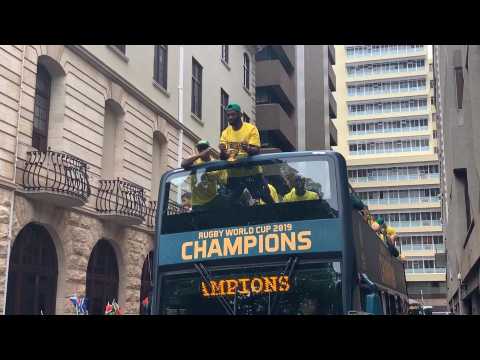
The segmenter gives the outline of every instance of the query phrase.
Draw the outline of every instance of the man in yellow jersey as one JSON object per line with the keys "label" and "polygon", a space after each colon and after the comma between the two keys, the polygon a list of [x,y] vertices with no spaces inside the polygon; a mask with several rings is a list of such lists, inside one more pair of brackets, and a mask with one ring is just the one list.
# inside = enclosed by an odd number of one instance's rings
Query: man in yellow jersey
{"label": "man in yellow jersey", "polygon": [[[277,191],[273,185],[269,183],[267,184],[271,196],[274,201],[274,203],[276,203],[280,202],[280,199]],[[259,201],[259,205],[265,205],[265,203],[264,201],[260,199]]]}
{"label": "man in yellow jersey", "polygon": [[[219,145],[220,153],[220,158],[223,160],[234,161],[239,158],[256,155],[259,154],[261,143],[258,129],[252,124],[243,122],[241,118],[241,110],[239,104],[231,103],[225,109],[229,126],[222,132]],[[254,200],[262,199],[265,203],[270,204],[275,203],[267,186],[267,183],[262,174],[259,166],[254,166],[249,169],[230,169],[228,173],[228,187],[231,192],[231,198],[233,202],[238,202],[246,187]]]}
{"label": "man in yellow jersey", "polygon": [[[217,195],[218,188],[220,184],[226,184],[227,174],[225,170],[218,170],[216,171],[209,171],[202,174],[195,174],[191,175],[192,203],[192,211],[198,211],[207,210],[213,206],[213,201]],[[209,142],[205,140],[201,140],[196,145],[198,155],[195,155],[182,161],[182,168],[189,169],[194,165],[200,165],[206,162],[212,161],[211,152],[211,148]]]}
{"label": "man in yellow jersey", "polygon": [[305,178],[297,174],[295,177],[293,189],[287,194],[285,196],[283,201],[286,202],[309,201],[312,200],[319,200],[319,195],[312,191],[307,190],[305,186]]}

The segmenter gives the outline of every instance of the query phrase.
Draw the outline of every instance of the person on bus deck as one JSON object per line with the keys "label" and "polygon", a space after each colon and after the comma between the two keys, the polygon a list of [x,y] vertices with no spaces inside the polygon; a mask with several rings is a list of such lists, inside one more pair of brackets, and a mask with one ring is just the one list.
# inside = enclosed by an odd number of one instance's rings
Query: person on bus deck
{"label": "person on bus deck", "polygon": [[[225,184],[227,180],[227,174],[225,170],[218,170],[202,173],[198,179],[197,174],[192,174],[190,178],[191,179],[192,199],[192,207],[193,211],[206,210],[214,206],[213,200],[217,197],[219,184]],[[207,162],[214,161],[211,154],[212,148],[207,140],[200,140],[196,145],[198,154],[186,159],[182,161],[182,167],[188,169],[195,165],[200,165]]]}
{"label": "person on bus deck", "polygon": [[195,146],[198,152],[198,154],[183,160],[181,164],[182,168],[189,170],[193,165],[198,165],[202,164],[206,162],[212,161],[212,155],[211,157],[212,148],[207,140],[199,140]]}
{"label": "person on bus deck", "polygon": [[[276,189],[273,185],[268,182],[267,185],[271,196],[274,201],[274,203],[279,203],[280,201],[279,195]],[[259,205],[265,205],[266,203],[262,200],[260,198],[259,203]]]}
{"label": "person on bus deck", "polygon": [[[239,158],[251,156],[259,154],[261,146],[259,132],[255,125],[241,121],[241,109],[239,105],[235,103],[230,103],[225,109],[229,126],[222,131],[219,147],[221,160],[234,161]],[[275,203],[272,197],[262,174],[261,167],[255,166],[248,169],[243,168],[239,169],[230,169],[228,172],[228,179],[227,186],[231,193],[230,195],[233,202],[237,203],[246,187],[255,200],[260,199],[269,204]]]}
{"label": "person on bus deck", "polygon": [[191,212],[192,210],[192,197],[191,193],[187,192],[186,192],[182,194],[181,199],[182,204],[181,206],[182,212]]}
{"label": "person on bus deck", "polygon": [[375,216],[377,217],[372,217],[370,225],[372,229],[373,230],[381,237],[382,241],[383,240],[383,236],[380,236],[381,234],[381,230],[384,224],[384,221],[382,217],[380,216]]}
{"label": "person on bus deck", "polygon": [[394,228],[390,226],[386,226],[386,233],[387,237],[388,245],[392,253],[395,257],[398,257],[399,253],[398,249],[396,247],[396,241],[398,240],[398,236],[395,229]]}
{"label": "person on bus deck", "polygon": [[367,208],[367,207],[357,195],[353,193],[350,193],[350,195],[352,206],[353,209],[358,211],[361,212]]}
{"label": "person on bus deck", "polygon": [[312,191],[307,190],[305,184],[305,178],[299,175],[295,175],[294,186],[290,192],[284,196],[284,202],[295,202],[300,201],[319,200],[319,195]]}

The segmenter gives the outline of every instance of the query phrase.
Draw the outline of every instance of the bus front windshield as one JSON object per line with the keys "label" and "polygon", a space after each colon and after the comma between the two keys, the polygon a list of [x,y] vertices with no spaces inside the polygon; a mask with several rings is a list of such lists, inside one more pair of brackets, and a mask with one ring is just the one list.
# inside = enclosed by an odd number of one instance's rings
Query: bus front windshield
{"label": "bus front windshield", "polygon": [[284,265],[275,265],[234,268],[222,270],[210,269],[212,276],[208,285],[197,272],[165,275],[162,280],[160,315],[220,315],[224,314],[241,315],[327,315],[342,314],[341,264],[338,260],[308,265],[301,266],[288,276],[280,275]]}
{"label": "bus front windshield", "polygon": [[240,226],[285,221],[293,221],[334,218],[338,217],[338,202],[332,162],[318,156],[303,156],[283,159],[271,159],[259,161],[240,161],[236,163],[216,161],[209,168],[197,167],[170,175],[166,182],[163,205],[161,233],[165,234],[215,228],[225,226]]}

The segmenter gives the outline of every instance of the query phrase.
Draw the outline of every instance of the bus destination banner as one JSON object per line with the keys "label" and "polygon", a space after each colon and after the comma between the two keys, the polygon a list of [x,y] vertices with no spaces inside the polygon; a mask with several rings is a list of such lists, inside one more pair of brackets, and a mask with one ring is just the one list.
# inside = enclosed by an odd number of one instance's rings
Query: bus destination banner
{"label": "bus destination banner", "polygon": [[339,219],[320,219],[318,220],[310,220],[237,227],[230,227],[165,235],[161,235],[158,256],[158,265],[165,265],[204,261],[209,260],[261,256],[302,253],[342,251],[341,235],[341,223]]}

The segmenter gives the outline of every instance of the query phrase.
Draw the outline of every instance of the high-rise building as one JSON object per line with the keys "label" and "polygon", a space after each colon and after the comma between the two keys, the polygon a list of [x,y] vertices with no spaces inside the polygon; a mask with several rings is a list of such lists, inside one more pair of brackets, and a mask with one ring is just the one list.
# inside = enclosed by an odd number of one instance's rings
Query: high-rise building
{"label": "high-rise building", "polygon": [[336,144],[336,129],[332,119],[336,119],[336,103],[332,94],[335,90],[335,75],[332,67],[335,62],[335,51],[333,45],[264,45],[256,55],[256,109],[257,125],[260,131],[263,147],[279,149],[283,151],[329,149]]}
{"label": "high-rise building", "polygon": [[450,310],[457,314],[480,314],[480,292],[479,288],[480,268],[480,229],[476,223],[480,217],[480,124],[478,120],[480,116],[480,45],[435,45],[433,49],[436,86],[436,96],[440,129],[439,140],[441,140],[442,178],[444,201],[444,216],[447,257],[447,299]]}
{"label": "high-rise building", "polygon": [[433,95],[433,74],[427,45],[336,45],[336,65],[338,117],[336,124],[338,133],[338,149],[347,159],[349,181],[362,200],[366,203],[373,214],[382,216],[388,224],[396,229],[399,236],[398,247],[406,258],[405,264],[406,278],[410,297],[439,311],[446,308],[445,295],[445,266],[435,263],[435,254],[445,251],[442,229],[438,148]]}

